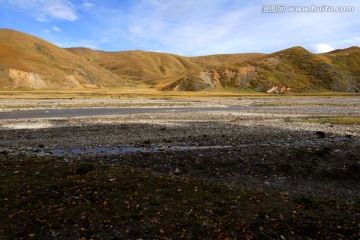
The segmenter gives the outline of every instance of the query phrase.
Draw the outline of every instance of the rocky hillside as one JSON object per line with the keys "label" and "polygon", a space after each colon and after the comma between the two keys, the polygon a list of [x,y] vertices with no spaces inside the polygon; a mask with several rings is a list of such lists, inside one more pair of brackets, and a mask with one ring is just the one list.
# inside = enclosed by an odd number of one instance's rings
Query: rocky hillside
{"label": "rocky hillside", "polygon": [[173,81],[188,74],[201,71],[225,64],[232,64],[239,63],[259,57],[265,54],[228,54],[207,56],[195,57],[186,57],[172,54],[155,52],[136,51],[108,52],[98,51],[85,48],[69,48],[67,50],[81,57],[86,59],[92,63],[102,67],[114,73],[123,78],[134,81],[145,83],[151,86],[161,87],[167,85],[169,81]]}
{"label": "rocky hillside", "polygon": [[209,70],[204,70],[197,73],[193,73],[180,78],[163,88],[163,90],[171,90],[180,91],[187,90],[191,91],[210,90],[220,90],[224,88],[240,88],[253,89],[257,91],[266,91],[274,86],[283,86],[290,87],[294,91],[299,92],[325,90],[344,92],[360,92],[360,47],[354,47],[342,50],[338,50],[324,54],[313,54],[301,47],[294,47],[271,54],[262,56],[242,63],[236,63],[231,65],[215,66]]}
{"label": "rocky hillside", "polygon": [[41,39],[22,33],[7,29],[0,29],[0,89],[54,89],[77,88],[115,88],[123,86],[124,84],[137,88],[149,87],[169,91],[221,91],[245,89],[265,92],[272,88],[277,89],[284,89],[291,88],[293,92],[320,91],[360,92],[360,47],[355,47],[334,51],[324,54],[314,54],[301,47],[294,47],[270,54],[253,53],[245,54],[225,54],[195,57],[187,57],[164,53],[139,51],[108,52],[93,50],[85,48],[75,48],[63,49]]}
{"label": "rocky hillside", "polygon": [[67,51],[41,39],[19,32],[7,29],[0,29],[0,89],[47,89],[80,88],[92,88],[115,87],[121,86],[123,82],[120,77],[98,66],[90,64],[89,62]]}
{"label": "rocky hillside", "polygon": [[200,72],[187,75],[177,80],[163,88],[163,90],[186,91],[193,91],[208,90],[212,91],[221,90],[225,87],[242,88],[251,86],[251,82],[256,78],[256,74],[255,67],[251,66],[247,66],[239,69],[235,67],[228,67],[221,66],[208,70],[204,70]]}

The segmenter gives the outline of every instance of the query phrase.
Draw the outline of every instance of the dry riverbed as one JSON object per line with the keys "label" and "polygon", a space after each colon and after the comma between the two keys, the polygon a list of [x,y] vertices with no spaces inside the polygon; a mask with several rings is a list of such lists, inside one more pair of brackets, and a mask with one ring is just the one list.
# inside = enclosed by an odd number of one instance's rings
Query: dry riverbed
{"label": "dry riverbed", "polygon": [[[1,217],[10,221],[0,226],[0,235],[21,238],[31,237],[60,239],[86,237],[113,239],[117,238],[188,238],[251,239],[255,238],[284,239],[355,239],[359,239],[360,156],[360,106],[358,97],[291,97],[287,98],[219,98],[186,100],[137,100],[131,103],[112,99],[99,101],[112,107],[170,106],[203,107],[219,106],[224,107],[224,111],[169,111],[105,116],[1,120],[0,124],[1,200],[5,207],[1,212]],[[23,100],[1,100],[2,112],[15,111],[39,106],[48,107],[49,102],[36,100],[29,105]],[[100,106],[96,99],[83,100],[83,107]],[[51,102],[54,108],[59,108],[63,104],[69,104],[74,99]],[[242,110],[228,110],[227,106],[243,106]],[[45,217],[47,211],[53,214],[55,218]],[[82,100],[76,100],[74,107],[78,107]],[[55,225],[56,217],[64,222]],[[18,205],[9,203],[18,197],[15,201]]]}

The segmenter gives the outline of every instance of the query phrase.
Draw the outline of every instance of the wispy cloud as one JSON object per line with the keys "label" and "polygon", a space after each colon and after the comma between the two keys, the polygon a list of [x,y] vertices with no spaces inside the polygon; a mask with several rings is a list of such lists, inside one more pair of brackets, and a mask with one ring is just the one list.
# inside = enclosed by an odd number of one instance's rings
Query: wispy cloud
{"label": "wispy cloud", "polygon": [[78,47],[84,47],[92,49],[98,49],[98,42],[93,40],[80,40],[76,41],[66,40],[64,41],[54,42],[55,45],[65,48]]}
{"label": "wispy cloud", "polygon": [[55,26],[53,26],[52,29],[54,31],[61,32],[61,29],[59,27]]}
{"label": "wispy cloud", "polygon": [[230,11],[224,11],[224,5],[227,1],[200,0],[196,1],[188,0],[179,1],[173,0],[144,1],[140,3],[128,17],[128,23],[127,28],[129,33],[136,42],[144,47],[155,42],[166,51],[170,51],[181,54],[187,54],[197,52],[201,52],[204,48],[220,41],[236,31],[236,26],[241,19],[244,13],[240,11],[236,11],[236,7],[234,4],[235,10]]}
{"label": "wispy cloud", "polygon": [[[223,53],[250,52],[273,52],[289,47],[299,45],[315,52],[319,52],[334,48],[344,48],[353,45],[360,45],[360,1],[356,0],[339,1],[335,0],[312,0],[310,4],[302,0],[283,0],[279,3],[289,6],[321,6],[325,4],[331,6],[354,6],[356,11],[348,13],[314,12],[291,12],[286,10],[282,13],[262,13],[262,5],[267,4],[273,4],[274,0],[257,0],[251,1],[237,0],[123,0],[119,1],[107,0],[0,0],[0,4],[5,3],[32,15],[37,21],[49,22],[45,29],[53,29],[45,36],[49,41],[58,42],[62,46],[83,46],[113,51],[136,49],[167,52],[190,56]],[[61,34],[54,34],[55,25],[61,30]],[[45,25],[38,23],[41,28]]]}
{"label": "wispy cloud", "polygon": [[35,17],[37,21],[43,22],[47,22],[53,19],[72,21],[78,20],[78,17],[75,10],[75,6],[71,2],[67,0],[9,0],[6,1],[15,7],[16,7],[24,10],[31,14]]}
{"label": "wispy cloud", "polygon": [[[292,13],[288,12],[271,14],[261,12],[262,5],[270,1],[256,1],[250,2],[246,1],[188,0],[179,1],[175,0],[144,0],[139,2],[128,15],[127,22],[124,27],[127,31],[129,38],[143,48],[163,49],[165,51],[187,55],[197,55],[217,53],[227,53],[257,51],[269,52],[296,45],[301,45],[310,49],[317,43],[328,42],[335,46],[340,39],[349,38],[358,31],[359,34],[360,23],[357,13]],[[283,0],[288,5],[304,5],[303,1],[293,1]],[[354,5],[356,10],[360,10],[360,2],[348,1],[348,5]],[[326,4],[338,6],[340,2],[330,0]],[[323,5],[322,1],[314,0],[312,4]]]}
{"label": "wispy cloud", "polygon": [[322,43],[317,44],[313,45],[314,52],[317,53],[322,53],[329,52],[334,50],[336,49],[328,44]]}
{"label": "wispy cloud", "polygon": [[92,9],[95,7],[95,4],[91,2],[87,1],[83,1],[81,5],[81,7],[87,10]]}

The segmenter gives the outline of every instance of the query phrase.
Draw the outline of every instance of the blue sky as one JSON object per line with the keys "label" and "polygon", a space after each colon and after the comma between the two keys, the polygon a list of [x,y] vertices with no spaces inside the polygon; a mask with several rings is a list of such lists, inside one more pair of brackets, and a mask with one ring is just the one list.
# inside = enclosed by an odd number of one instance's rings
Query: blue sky
{"label": "blue sky", "polygon": [[[269,53],[294,46],[302,46],[313,52],[324,52],[339,48],[344,48],[352,46],[360,46],[360,1],[356,0],[341,1],[325,0],[321,1],[277,0],[254,0],[250,1],[240,0],[0,0],[0,28],[9,28],[40,37],[61,47],[75,47],[79,46],[108,51],[140,50],[165,52],[189,56],[194,56],[227,53],[262,52]],[[354,11],[346,12],[291,12],[288,7],[295,6],[326,6],[334,7],[343,6],[352,6]],[[277,13],[269,13],[269,7],[279,3],[286,9]]]}

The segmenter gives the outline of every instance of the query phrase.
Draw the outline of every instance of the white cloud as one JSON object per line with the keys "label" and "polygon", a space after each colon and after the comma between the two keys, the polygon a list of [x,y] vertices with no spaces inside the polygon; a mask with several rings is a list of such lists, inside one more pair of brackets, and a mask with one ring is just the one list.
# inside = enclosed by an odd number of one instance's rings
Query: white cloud
{"label": "white cloud", "polygon": [[94,8],[96,6],[91,2],[87,1],[83,1],[83,2],[81,6],[83,8],[87,10]]}
{"label": "white cloud", "polygon": [[61,32],[61,29],[59,27],[55,26],[53,26],[52,29],[54,31]]}
{"label": "white cloud", "polygon": [[8,0],[8,4],[9,3],[16,7],[24,10],[33,14],[36,20],[42,22],[47,22],[53,19],[65,20],[70,21],[74,21],[78,19],[78,17],[75,10],[75,6],[71,2],[67,0]]}
{"label": "white cloud", "polygon": [[[334,48],[344,48],[353,45],[360,45],[360,20],[358,12],[360,8],[360,1],[350,0],[340,4],[338,0],[327,0],[326,5],[336,6],[340,5],[355,6],[355,13],[307,13],[303,12],[267,13],[260,12],[263,4],[273,4],[273,0],[258,0],[254,1],[236,0],[136,0],[129,1],[90,0],[0,0],[9,3],[25,12],[30,13],[40,22],[50,22],[54,20],[78,21],[70,25],[62,25],[60,21],[50,24],[47,30],[58,31],[51,25],[55,25],[64,33],[71,34],[75,31],[68,31],[69,27],[77,29],[76,34],[65,39],[57,39],[53,42],[61,42],[63,46],[83,46],[93,48],[104,48],[111,51],[134,49],[156,50],[190,56],[223,53],[256,52],[273,52],[286,48],[299,45],[316,52],[330,51]],[[314,0],[309,4],[301,0],[282,0],[282,4],[289,6],[324,5],[323,0]]]}
{"label": "white cloud", "polygon": [[313,45],[314,52],[317,53],[322,53],[329,52],[334,50],[336,49],[328,44],[322,43],[317,44]]}
{"label": "white cloud", "polygon": [[244,17],[247,13],[247,7],[245,11],[240,11],[236,3],[232,4],[230,8],[225,10],[223,6],[233,1],[197,0],[199,1],[187,0],[179,1],[173,0],[144,1],[135,8],[134,12],[130,15],[127,23],[127,27],[131,40],[135,41],[143,48],[147,48],[155,42],[158,46],[151,46],[152,49],[161,48],[165,51],[188,55],[210,52],[207,48],[211,47],[213,52],[221,49],[229,51],[225,45],[227,40],[238,34],[238,27]]}
{"label": "white cloud", "polygon": [[[101,42],[99,36],[94,36],[99,47],[105,45],[110,46],[115,50],[137,49],[150,50],[157,49],[162,51],[191,56],[221,53],[252,52],[274,52],[289,47],[299,45],[317,52],[340,47],[348,47],[346,41],[351,39],[355,45],[360,43],[354,37],[360,35],[360,21],[357,13],[292,13],[288,12],[275,14],[261,12],[262,5],[274,2],[270,0],[244,1],[238,0],[138,0],[134,3],[124,7],[120,4],[105,4],[92,0],[79,1],[78,10],[85,9],[84,14],[91,15],[93,22],[87,31],[96,32],[109,41]],[[282,0],[287,6],[294,5],[302,6],[307,5],[303,0]],[[360,8],[360,2],[349,0],[345,5],[355,6],[355,12]],[[311,4],[318,5],[324,5],[321,0],[313,0]],[[340,5],[334,0],[328,0],[327,5]],[[327,49],[318,43],[328,43]],[[96,7],[92,6],[95,1]]]}
{"label": "white cloud", "polygon": [[75,12],[74,6],[69,2],[67,1],[59,0],[55,1],[54,0],[50,1],[46,1],[48,2],[43,6],[43,13],[44,13],[50,17],[56,18],[59,19],[71,21],[75,21],[78,18]]}
{"label": "white cloud", "polygon": [[85,40],[73,41],[67,40],[65,41],[61,41],[53,43],[58,46],[63,48],[80,47],[84,47],[92,49],[98,49],[98,42],[93,40]]}
{"label": "white cloud", "polygon": [[[332,43],[348,39],[360,32],[360,21],[357,14],[353,13],[262,13],[261,8],[263,3],[274,3],[266,0],[250,2],[226,0],[200,0],[196,1],[190,0],[143,0],[135,7],[134,11],[129,14],[128,21],[125,27],[128,31],[129,39],[140,45],[141,48],[163,49],[163,51],[192,55],[212,54],[216,53],[253,52],[272,52],[285,48],[300,45],[306,48],[314,48],[319,43],[327,42]],[[308,4],[298,0],[282,0],[287,6],[294,5],[304,6]],[[322,51],[331,50],[333,46],[318,45],[315,51]],[[355,6],[355,11],[360,9],[359,2],[349,0],[347,4],[340,4]],[[340,2],[329,0],[326,5],[338,6]],[[323,2],[319,0],[313,0],[312,4],[322,6]]]}

